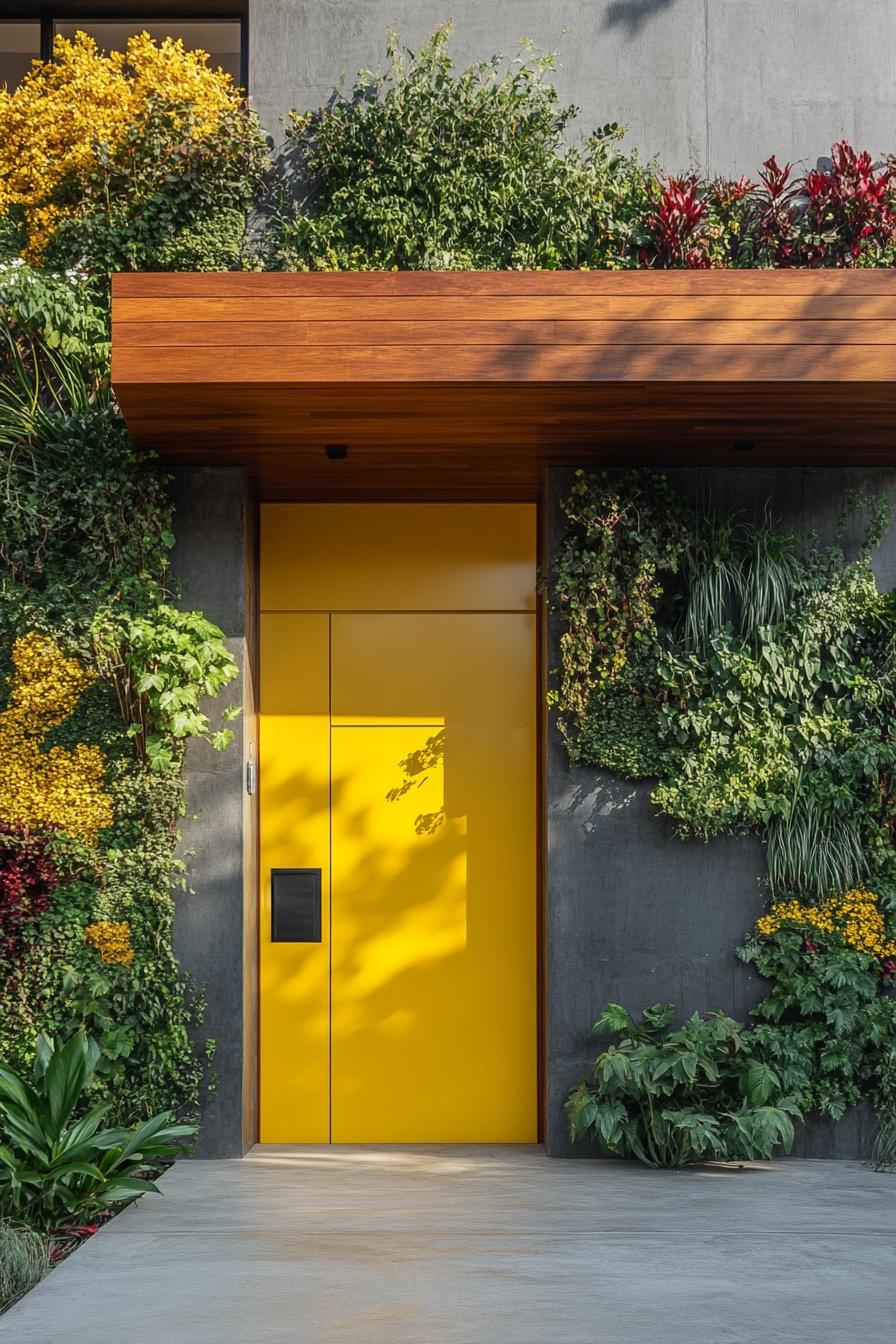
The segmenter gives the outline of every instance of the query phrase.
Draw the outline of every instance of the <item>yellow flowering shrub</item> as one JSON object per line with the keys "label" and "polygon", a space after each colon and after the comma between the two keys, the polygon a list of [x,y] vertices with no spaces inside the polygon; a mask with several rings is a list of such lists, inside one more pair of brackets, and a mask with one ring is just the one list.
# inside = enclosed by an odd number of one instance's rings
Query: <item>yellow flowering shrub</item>
{"label": "yellow flowering shrub", "polygon": [[839,933],[847,944],[856,950],[881,959],[896,956],[896,941],[887,937],[885,924],[877,896],[862,888],[857,888],[817,905],[807,906],[794,899],[774,904],[770,913],[757,920],[756,929],[759,934],[769,936],[779,931],[783,925],[793,925],[802,928],[809,926],[825,933]]}
{"label": "yellow flowering shrub", "polygon": [[50,729],[63,722],[72,712],[81,694],[96,678],[75,659],[66,657],[53,639],[35,632],[17,639],[12,651],[13,669],[9,707],[0,714],[0,825],[30,829],[52,825],[89,844],[95,841],[98,831],[113,822],[112,804],[102,784],[106,758],[96,745],[77,744],[72,750],[58,746],[43,750],[43,741]]}
{"label": "yellow flowering shrub", "polygon": [[35,63],[20,85],[12,91],[0,88],[0,214],[14,205],[23,207],[29,238],[26,257],[37,260],[72,201],[90,195],[87,181],[104,157],[116,153],[159,105],[166,107],[171,145],[158,147],[160,155],[175,153],[177,137],[199,142],[215,134],[226,112],[235,105],[238,96],[229,74],[209,67],[206,52],[185,49],[181,40],[165,39],[158,46],[146,32],[130,38],[125,52],[102,53],[93,38],[78,32],[72,40],[56,36],[53,61]]}
{"label": "yellow flowering shrub", "polygon": [[104,963],[128,966],[133,962],[135,953],[131,941],[130,924],[126,921],[101,921],[87,926],[84,931],[85,941],[97,952]]}

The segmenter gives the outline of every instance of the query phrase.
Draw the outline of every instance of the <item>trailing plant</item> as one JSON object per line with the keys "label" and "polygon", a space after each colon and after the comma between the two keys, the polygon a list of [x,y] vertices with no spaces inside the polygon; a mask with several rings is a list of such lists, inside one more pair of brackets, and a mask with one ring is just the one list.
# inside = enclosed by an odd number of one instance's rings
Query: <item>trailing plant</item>
{"label": "trailing plant", "polygon": [[553,570],[550,597],[561,621],[560,644],[561,664],[553,702],[558,708],[558,727],[578,760],[577,735],[587,717],[599,719],[618,694],[625,701],[643,703],[638,687],[644,667],[659,645],[658,611],[667,577],[675,573],[683,560],[687,538],[684,512],[665,478],[639,472],[594,475],[579,470],[562,508],[568,523]]}
{"label": "trailing plant", "polygon": [[652,1167],[680,1167],[704,1161],[770,1158],[777,1145],[789,1150],[794,1139],[793,1118],[801,1115],[795,1098],[783,1094],[780,1078],[772,1066],[752,1052],[750,1032],[725,1014],[695,1015],[679,1029],[669,1029],[675,1014],[674,1004],[657,1005],[646,1010],[637,1024],[619,1004],[607,1005],[594,1027],[594,1033],[610,1033],[617,1038],[594,1062],[594,1087],[582,1083],[572,1090],[566,1107],[573,1139],[591,1138],[603,1152],[620,1157],[632,1157]]}
{"label": "trailing plant", "polygon": [[130,1129],[102,1128],[107,1106],[97,1105],[85,1110],[83,1105],[101,1052],[98,1044],[80,1032],[62,1046],[43,1036],[37,1038],[32,1081],[28,1081],[0,1063],[0,1213],[46,1233],[69,1221],[85,1221],[103,1207],[126,1202],[158,1187],[142,1173],[183,1151],[195,1136],[195,1126],[174,1124],[171,1115],[162,1113]]}

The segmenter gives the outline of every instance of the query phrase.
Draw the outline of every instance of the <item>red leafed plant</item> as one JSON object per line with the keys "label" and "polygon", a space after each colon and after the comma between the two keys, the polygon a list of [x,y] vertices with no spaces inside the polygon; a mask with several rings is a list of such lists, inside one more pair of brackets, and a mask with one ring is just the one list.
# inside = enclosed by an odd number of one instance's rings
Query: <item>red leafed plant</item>
{"label": "red leafed plant", "polygon": [[659,184],[659,198],[656,210],[647,217],[647,225],[652,233],[657,264],[669,268],[706,268],[712,265],[708,250],[708,241],[703,226],[708,204],[699,196],[700,179],[697,175],[682,178],[671,178]]}
{"label": "red leafed plant", "polygon": [[798,243],[800,207],[803,194],[801,181],[792,178],[793,165],[788,163],[781,167],[773,154],[762,166],[760,181],[755,193],[757,251],[765,265],[786,268],[800,263]]}
{"label": "red leafed plant", "polygon": [[27,944],[27,930],[41,914],[49,908],[53,892],[62,880],[58,865],[48,852],[46,840],[41,837],[23,831],[0,836],[0,957],[13,958],[21,954]]}
{"label": "red leafed plant", "polygon": [[[896,238],[896,215],[894,211],[894,188],[896,184],[896,160],[876,168],[868,151],[857,152],[845,140],[832,146],[830,170],[816,168],[801,176],[795,176],[792,164],[779,165],[774,155],[765,162],[758,181],[742,203],[742,221],[736,244],[745,250],[740,262],[777,268],[804,267],[849,267],[857,264],[863,252],[886,248]],[[717,213],[727,225],[733,205],[715,187],[713,201]]]}
{"label": "red leafed plant", "polygon": [[857,152],[846,140],[832,146],[831,171],[813,170],[806,175],[803,186],[807,200],[807,215],[813,226],[814,237],[806,243],[803,264],[851,266],[855,264],[866,242],[884,246],[893,238],[896,221],[892,206],[894,175],[894,161],[877,170],[868,151]]}

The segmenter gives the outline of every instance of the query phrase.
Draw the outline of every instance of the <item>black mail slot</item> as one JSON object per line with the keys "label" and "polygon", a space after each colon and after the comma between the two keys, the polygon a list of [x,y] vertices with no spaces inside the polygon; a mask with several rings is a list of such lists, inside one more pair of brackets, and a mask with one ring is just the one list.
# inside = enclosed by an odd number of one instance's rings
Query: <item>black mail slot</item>
{"label": "black mail slot", "polygon": [[321,942],[321,869],[299,868],[271,869],[271,942]]}

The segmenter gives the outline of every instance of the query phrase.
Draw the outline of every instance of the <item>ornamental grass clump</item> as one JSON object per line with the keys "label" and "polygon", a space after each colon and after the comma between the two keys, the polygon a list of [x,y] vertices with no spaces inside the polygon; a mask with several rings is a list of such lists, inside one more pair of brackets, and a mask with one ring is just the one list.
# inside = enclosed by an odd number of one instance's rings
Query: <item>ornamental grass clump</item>
{"label": "ornamental grass clump", "polygon": [[47,1238],[26,1225],[12,1220],[0,1219],[0,1314],[28,1292],[48,1273],[51,1266],[50,1247]]}

